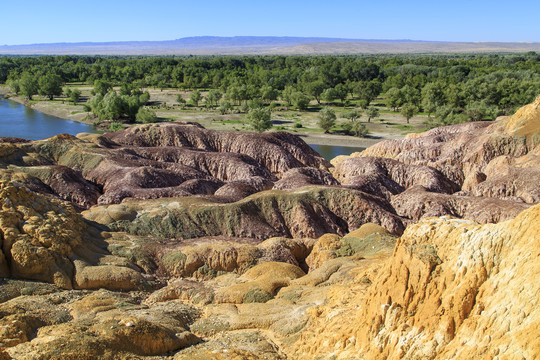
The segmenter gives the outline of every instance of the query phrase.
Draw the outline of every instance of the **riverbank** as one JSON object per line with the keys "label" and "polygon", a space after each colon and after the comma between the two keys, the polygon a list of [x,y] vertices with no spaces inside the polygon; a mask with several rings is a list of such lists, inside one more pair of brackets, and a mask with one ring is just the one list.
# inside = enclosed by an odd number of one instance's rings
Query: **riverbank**
{"label": "riverbank", "polygon": [[16,96],[10,96],[8,99],[14,101],[30,108],[48,115],[57,117],[63,119],[77,122],[89,125],[92,125],[95,119],[88,117],[88,113],[84,111],[83,105],[69,105],[72,109],[61,107],[58,102],[48,102],[44,101],[32,102],[27,101],[24,97]]}
{"label": "riverbank", "polygon": [[78,122],[62,119],[58,117],[49,115],[0,96],[0,136],[26,139],[33,140],[39,140],[49,138],[63,133],[67,134],[76,135],[83,132],[96,132],[92,126]]}
{"label": "riverbank", "polygon": [[0,86],[0,96],[3,96],[8,94],[9,92],[9,88],[5,86]]}
{"label": "riverbank", "polygon": [[311,145],[341,146],[344,147],[359,147],[366,148],[371,146],[383,140],[389,139],[391,137],[372,136],[368,136],[364,138],[359,138],[350,136],[342,135],[323,134],[303,133],[297,133],[297,135],[303,139],[307,143]]}
{"label": "riverbank", "polygon": [[[317,145],[366,148],[386,139],[404,139],[406,132],[413,132],[422,131],[422,124],[426,119],[420,116],[411,118],[411,124],[405,124],[402,118],[396,114],[381,114],[381,118],[365,124],[368,129],[369,133],[366,137],[357,137],[335,133],[331,134],[322,133],[318,128],[316,112],[299,112],[280,109],[272,114],[275,129],[287,131],[299,136],[308,144]],[[236,113],[221,115],[215,111],[204,108],[182,107],[175,103],[178,90],[168,89],[162,91],[154,89],[148,89],[151,96],[151,107],[162,121],[169,121],[198,122],[206,128],[211,130],[242,132],[251,131],[245,122],[245,116],[240,113]],[[93,125],[96,120],[86,112],[82,103],[74,104],[61,97],[52,101],[46,100],[41,100],[38,95],[34,101],[27,101],[23,96],[11,96],[10,99],[40,112],[66,120],[74,121],[88,125]],[[90,97],[91,87],[80,87],[86,100]],[[0,94],[7,94],[10,89],[6,87],[0,87]],[[109,123],[104,123],[101,130],[107,130]],[[188,93],[181,92],[186,98]],[[299,129],[298,124],[302,125]]]}

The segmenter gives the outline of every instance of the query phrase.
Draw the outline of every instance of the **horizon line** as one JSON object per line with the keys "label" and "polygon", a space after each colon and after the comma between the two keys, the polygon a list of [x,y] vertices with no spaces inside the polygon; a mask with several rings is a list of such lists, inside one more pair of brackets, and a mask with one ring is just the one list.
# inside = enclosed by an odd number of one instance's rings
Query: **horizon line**
{"label": "horizon line", "polygon": [[239,35],[229,36],[207,35],[196,35],[164,40],[120,40],[98,41],[75,41],[71,42],[67,41],[19,44],[2,44],[1,47],[20,46],[52,45],[67,44],[73,45],[76,44],[97,44],[120,43],[143,43],[172,42],[187,39],[208,38],[223,39],[246,38],[263,38],[286,39],[311,39],[332,40],[336,40],[335,42],[345,41],[348,42],[411,42],[434,43],[469,43],[473,44],[482,43],[512,43],[535,44],[540,43],[540,41],[483,41],[441,40],[423,40],[402,38],[400,39],[380,39],[358,38],[327,37],[325,36],[291,36],[255,35]]}

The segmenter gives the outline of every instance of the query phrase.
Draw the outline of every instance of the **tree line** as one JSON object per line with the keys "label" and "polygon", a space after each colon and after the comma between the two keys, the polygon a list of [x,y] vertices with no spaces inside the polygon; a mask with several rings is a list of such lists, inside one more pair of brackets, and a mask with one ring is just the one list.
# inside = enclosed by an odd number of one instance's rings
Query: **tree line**
{"label": "tree line", "polygon": [[[304,111],[311,102],[341,105],[353,100],[361,109],[368,110],[376,99],[383,99],[384,103],[375,103],[401,112],[407,120],[420,111],[434,116],[433,121],[446,124],[469,120],[491,119],[499,115],[510,114],[517,108],[532,101],[540,92],[540,55],[534,52],[522,54],[413,55],[327,56],[251,56],[165,57],[71,56],[0,57],[0,80],[29,97],[38,93],[51,99],[61,93],[61,83],[76,82],[94,84],[102,82],[118,86],[122,85],[140,89],[149,87],[210,90],[204,99],[205,105],[226,111],[229,106],[245,106],[255,100],[262,102],[261,108],[279,99],[289,106]],[[199,93],[189,100],[196,104],[203,100]]]}

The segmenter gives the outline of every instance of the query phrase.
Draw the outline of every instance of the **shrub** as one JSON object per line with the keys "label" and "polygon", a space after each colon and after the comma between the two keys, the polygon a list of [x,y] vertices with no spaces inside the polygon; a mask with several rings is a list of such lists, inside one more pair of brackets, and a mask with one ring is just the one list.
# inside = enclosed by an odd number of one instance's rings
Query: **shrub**
{"label": "shrub", "polygon": [[258,132],[262,132],[270,128],[271,128],[271,115],[270,110],[261,107],[259,108],[252,109],[248,111],[247,118],[250,125],[254,130]]}
{"label": "shrub", "polygon": [[122,123],[114,122],[109,125],[109,130],[110,132],[114,132],[119,131],[124,129],[124,125]]}
{"label": "shrub", "polygon": [[158,120],[155,112],[149,109],[145,108],[140,108],[137,113],[136,118],[137,122],[144,123],[154,123]]}
{"label": "shrub", "polygon": [[318,115],[319,119],[318,125],[323,129],[325,133],[328,133],[331,128],[335,125],[336,120],[336,116],[334,110],[330,108],[323,108],[319,113]]}
{"label": "shrub", "polygon": [[230,102],[226,101],[227,100],[222,100],[219,105],[218,110],[219,111],[221,115],[223,115],[229,112],[233,109],[233,107]]}
{"label": "shrub", "polygon": [[350,133],[353,127],[353,123],[348,121],[343,123],[342,122],[341,126],[345,133],[348,134]]}

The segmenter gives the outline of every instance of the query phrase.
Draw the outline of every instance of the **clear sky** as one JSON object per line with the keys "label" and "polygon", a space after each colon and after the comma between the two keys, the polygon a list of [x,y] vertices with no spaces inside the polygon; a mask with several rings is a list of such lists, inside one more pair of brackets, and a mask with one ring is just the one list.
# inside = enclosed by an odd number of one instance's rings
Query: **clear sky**
{"label": "clear sky", "polygon": [[397,39],[459,41],[540,41],[540,0],[465,0],[444,1],[408,0],[344,0],[283,1],[231,0],[94,0],[90,1],[58,0],[28,0],[24,1],[4,0],[0,6],[0,45],[5,45],[63,42],[153,40],[170,40],[183,37],[212,35],[217,36],[279,36],[332,37],[362,39]]}

